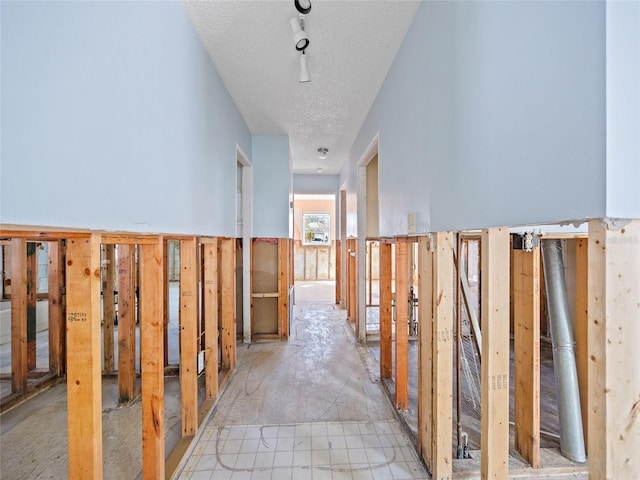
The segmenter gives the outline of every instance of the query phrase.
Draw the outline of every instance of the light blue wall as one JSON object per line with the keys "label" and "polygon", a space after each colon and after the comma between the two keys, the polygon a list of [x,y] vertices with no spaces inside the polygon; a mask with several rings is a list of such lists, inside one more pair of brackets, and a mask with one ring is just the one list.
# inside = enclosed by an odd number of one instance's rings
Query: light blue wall
{"label": "light blue wall", "polygon": [[352,149],[350,165],[342,172],[341,179],[352,193],[356,188],[356,164],[379,132],[379,180],[380,234],[386,236],[407,233],[407,214],[417,212],[417,232],[452,230],[553,222],[602,216],[605,210],[605,7],[599,2],[423,2]]}
{"label": "light blue wall", "polygon": [[251,156],[251,136],[179,2],[14,2],[2,1],[2,123],[0,221],[5,223],[236,236],[236,143]]}
{"label": "light blue wall", "polygon": [[290,167],[289,141],[287,136],[253,136],[252,141],[253,173],[253,227],[252,236],[262,238],[290,238],[290,221],[289,206],[292,178]]}
{"label": "light blue wall", "polygon": [[335,175],[319,175],[297,174],[293,176],[293,190],[295,194],[336,194],[339,190],[339,176]]}

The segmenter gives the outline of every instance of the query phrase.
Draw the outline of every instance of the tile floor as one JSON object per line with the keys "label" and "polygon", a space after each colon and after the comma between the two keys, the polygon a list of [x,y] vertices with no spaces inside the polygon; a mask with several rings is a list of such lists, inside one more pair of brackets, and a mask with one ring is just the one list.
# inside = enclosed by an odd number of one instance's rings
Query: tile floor
{"label": "tile floor", "polygon": [[428,478],[408,439],[395,420],[369,422],[320,422],[283,425],[222,426],[208,425],[188,461],[179,480],[215,480],[262,479],[266,480],[371,479],[397,480]]}

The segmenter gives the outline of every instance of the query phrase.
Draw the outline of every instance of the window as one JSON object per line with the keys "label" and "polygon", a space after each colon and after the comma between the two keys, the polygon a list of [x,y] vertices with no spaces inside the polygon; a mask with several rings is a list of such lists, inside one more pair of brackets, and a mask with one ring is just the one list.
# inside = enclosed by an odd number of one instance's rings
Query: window
{"label": "window", "polygon": [[329,245],[331,241],[331,218],[330,214],[303,214],[303,245]]}

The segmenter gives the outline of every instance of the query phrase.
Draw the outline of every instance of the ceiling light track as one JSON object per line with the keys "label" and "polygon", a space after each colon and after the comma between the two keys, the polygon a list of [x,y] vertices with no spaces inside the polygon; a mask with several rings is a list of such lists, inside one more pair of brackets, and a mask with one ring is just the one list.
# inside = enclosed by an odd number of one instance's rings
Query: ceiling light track
{"label": "ceiling light track", "polygon": [[299,83],[305,83],[310,82],[310,76],[307,67],[306,49],[309,47],[310,41],[305,31],[305,19],[304,15],[308,14],[311,10],[311,0],[294,0],[294,5],[299,14],[299,18],[291,18],[290,23],[294,38],[294,44],[296,51],[301,52],[300,62]]}

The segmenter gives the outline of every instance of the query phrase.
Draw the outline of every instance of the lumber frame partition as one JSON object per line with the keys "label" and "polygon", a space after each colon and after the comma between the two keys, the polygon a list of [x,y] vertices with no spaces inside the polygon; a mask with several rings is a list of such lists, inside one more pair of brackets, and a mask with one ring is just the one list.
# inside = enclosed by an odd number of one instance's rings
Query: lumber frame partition
{"label": "lumber frame partition", "polygon": [[236,322],[235,261],[235,238],[219,238],[220,260],[220,288],[221,316],[220,321],[221,343],[221,366],[222,370],[234,370],[236,365]]}
{"label": "lumber frame partition", "polygon": [[510,250],[510,241],[509,230],[505,228],[491,228],[482,231],[481,248],[481,269],[482,273],[481,294],[482,363],[481,370],[481,478],[486,479],[503,479],[508,477],[509,439],[509,358],[510,354],[509,325],[509,299],[510,277],[509,270]]}
{"label": "lumber frame partition", "polygon": [[118,364],[118,403],[122,405],[130,402],[136,397],[136,339],[135,335],[136,327],[136,299],[134,273],[135,255],[135,245],[127,244],[121,244],[118,248]]}
{"label": "lumber frame partition", "polygon": [[395,279],[395,291],[396,297],[395,308],[396,312],[395,319],[395,360],[394,364],[395,368],[395,405],[397,409],[403,411],[408,409],[408,373],[409,369],[408,364],[408,297],[409,293],[408,284],[409,279],[408,256],[408,241],[406,237],[399,237],[395,239],[395,266],[396,270]]}
{"label": "lumber frame partition", "polygon": [[49,326],[49,366],[50,372],[57,376],[63,375],[66,370],[65,353],[66,325],[63,301],[63,293],[65,288],[64,273],[64,247],[61,240],[49,241],[48,285],[48,304]]}
{"label": "lumber frame partition", "polygon": [[514,408],[515,414],[514,447],[533,468],[540,468],[540,296],[540,246],[534,246],[531,252],[518,249],[512,249],[512,262],[514,325]]}
{"label": "lumber frame partition", "polygon": [[392,366],[393,362],[392,355],[392,257],[392,243],[380,241],[380,248],[379,272],[380,280],[380,305],[379,309],[380,327],[380,375],[381,379],[392,378]]}
{"label": "lumber frame partition", "polygon": [[114,356],[114,331],[115,309],[115,272],[118,268],[115,264],[115,245],[109,244],[103,246],[104,264],[102,284],[103,300],[103,339],[104,361],[104,372],[108,374],[112,373],[115,369]]}
{"label": "lumber frame partition", "polygon": [[589,221],[588,262],[589,280],[588,291],[589,399],[589,433],[588,442],[590,478],[604,478],[611,479],[636,478],[640,469],[640,377],[640,350],[638,346],[640,338],[640,219],[605,219]]}

